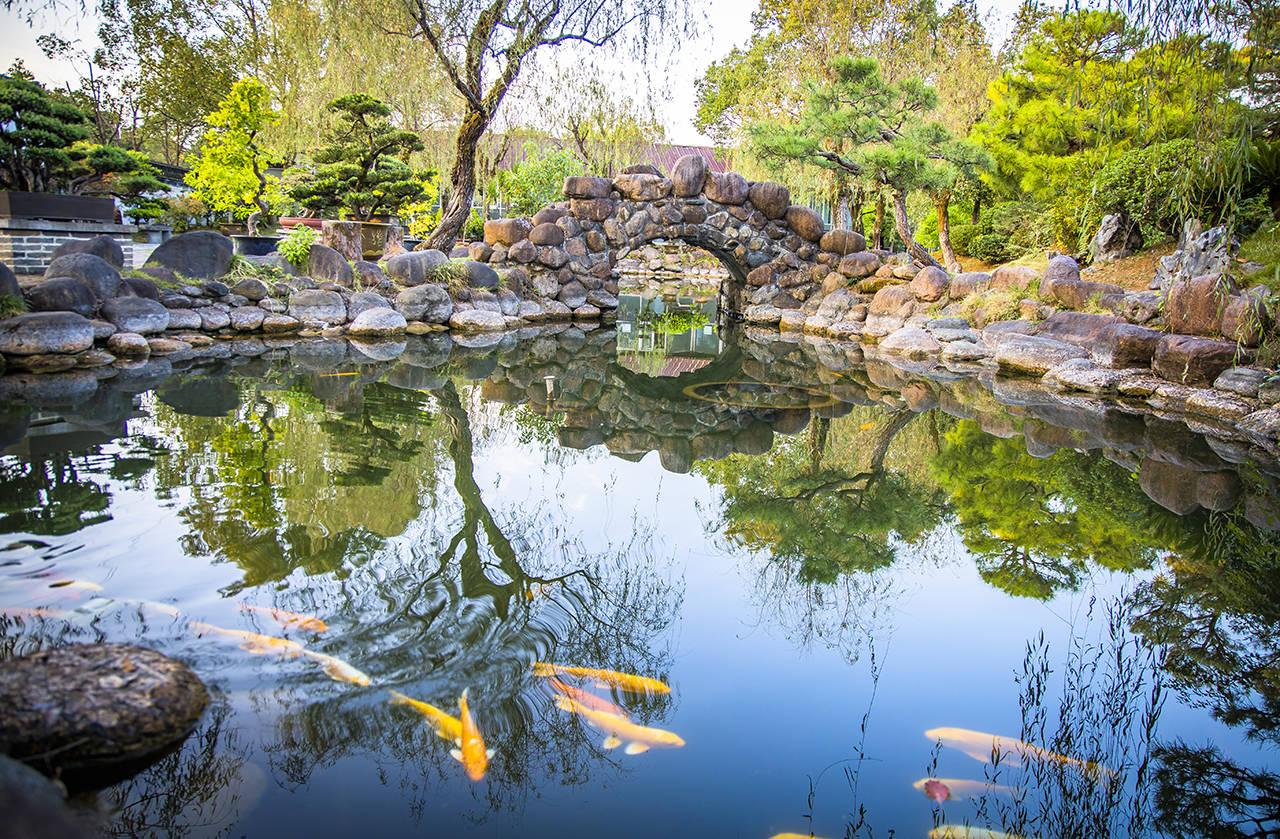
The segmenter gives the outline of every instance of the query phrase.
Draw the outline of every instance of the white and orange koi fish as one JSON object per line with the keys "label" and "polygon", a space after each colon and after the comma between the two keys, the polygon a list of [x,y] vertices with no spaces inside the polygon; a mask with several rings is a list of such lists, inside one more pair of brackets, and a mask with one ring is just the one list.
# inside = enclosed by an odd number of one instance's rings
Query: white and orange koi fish
{"label": "white and orange koi fish", "polygon": [[1020,759],[1025,758],[1048,763],[1053,762],[1074,767],[1091,776],[1101,773],[1111,777],[1116,775],[1115,771],[1095,763],[1057,754],[1016,739],[959,728],[943,727],[926,731],[924,736],[934,741],[940,741],[943,745],[952,747],[981,762],[989,762],[994,748],[1011,756],[1010,765],[1021,766]]}
{"label": "white and orange koi fish", "polygon": [[1014,791],[1011,787],[967,779],[935,778],[921,778],[912,784],[914,788],[928,795],[929,791],[926,787],[931,782],[945,786],[949,794],[943,800],[960,796],[969,796],[974,797],[991,793],[1002,795],[1013,795]]}
{"label": "white and orange koi fish", "polygon": [[548,682],[554,690],[583,706],[608,714],[620,717],[624,719],[629,719],[629,715],[624,709],[612,702],[589,692],[566,684],[554,677],[549,677]]}
{"label": "white and orange koi fish", "polygon": [[282,609],[252,605],[241,603],[239,608],[243,611],[250,612],[268,617],[288,629],[297,629],[317,633],[325,633],[328,629],[327,624],[318,617],[300,614]]}
{"label": "white and orange koi fish", "polygon": [[578,714],[592,725],[605,733],[606,737],[602,744],[605,749],[611,749],[626,744],[625,753],[631,755],[643,753],[653,748],[678,748],[684,746],[685,742],[682,738],[670,731],[638,725],[625,718],[591,709],[565,696],[557,696],[555,702],[563,710]]}
{"label": "white and orange koi fish", "polygon": [[240,641],[240,648],[253,654],[278,654],[290,658],[297,657],[307,651],[297,642],[245,631],[228,629],[197,621],[189,621],[187,625],[203,634],[214,633]]}
{"label": "white and orange koi fish", "polygon": [[305,650],[299,646],[300,652],[308,657],[321,663],[326,674],[336,681],[352,683],[361,686],[368,686],[372,683],[369,676],[342,659],[322,653]]}

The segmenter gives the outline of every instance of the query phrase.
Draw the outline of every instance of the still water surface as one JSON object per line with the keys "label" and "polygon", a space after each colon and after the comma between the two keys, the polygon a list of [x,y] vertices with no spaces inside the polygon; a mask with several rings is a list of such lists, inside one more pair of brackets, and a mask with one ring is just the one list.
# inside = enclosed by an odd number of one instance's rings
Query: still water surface
{"label": "still water surface", "polygon": [[[1280,538],[1254,524],[1275,508],[1274,463],[1232,462],[1182,424],[1105,411],[1106,443],[1047,420],[1059,407],[1006,408],[975,382],[931,380],[861,362],[854,351],[702,331],[674,342],[630,322],[618,333],[572,329],[466,348],[439,336],[409,341],[402,354],[317,341],[243,358],[144,368],[103,381],[91,401],[61,408],[9,406],[0,476],[0,606],[71,610],[65,617],[0,619],[0,655],[95,639],[144,643],[191,665],[215,698],[184,746],[130,780],[78,796],[114,836],[377,836],[922,836],[953,823],[1027,836],[1264,836],[1280,827],[1276,747],[1280,729]],[[535,661],[608,669],[666,680],[670,695],[641,695],[573,682],[625,708],[635,722],[677,733],[686,745],[636,754],[602,747],[605,734],[557,704]],[[455,713],[463,689],[492,756],[484,780],[472,782],[421,714],[390,702],[389,688]],[[250,654],[222,636],[196,633],[189,621],[289,638],[367,673],[369,687],[331,679],[313,658]],[[322,618],[327,632],[286,629],[249,604]],[[1044,748],[1038,755],[990,755],[991,733]],[[913,785],[942,778],[952,798],[938,803]],[[986,745],[966,748],[940,727],[982,732]],[[139,601],[176,606],[176,618]]]}

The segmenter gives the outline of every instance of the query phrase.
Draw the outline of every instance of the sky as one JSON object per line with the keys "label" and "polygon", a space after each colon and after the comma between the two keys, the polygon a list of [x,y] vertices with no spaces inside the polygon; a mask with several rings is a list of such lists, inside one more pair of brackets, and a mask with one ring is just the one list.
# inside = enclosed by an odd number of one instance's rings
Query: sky
{"label": "sky", "polygon": [[[694,83],[710,65],[749,40],[752,32],[750,17],[757,4],[752,0],[704,0],[707,11],[701,30],[695,38],[671,45],[665,73],[655,73],[630,60],[619,60],[609,82],[641,98],[651,98],[656,110],[666,123],[669,141],[681,144],[711,144],[711,140],[697,131],[693,124],[696,108],[696,90]],[[79,74],[78,69],[65,62],[47,60],[36,44],[37,34],[51,30],[66,38],[81,40],[80,47],[87,50],[96,45],[96,20],[93,14],[81,15],[71,2],[65,2],[57,12],[44,15],[32,29],[16,12],[0,10],[0,70],[7,69],[16,58],[21,58],[39,81],[51,86],[74,83]],[[1008,23],[1023,0],[987,0],[978,4],[981,13],[990,15],[989,29],[997,45],[1007,33]],[[571,52],[563,52],[552,61],[575,61]]]}

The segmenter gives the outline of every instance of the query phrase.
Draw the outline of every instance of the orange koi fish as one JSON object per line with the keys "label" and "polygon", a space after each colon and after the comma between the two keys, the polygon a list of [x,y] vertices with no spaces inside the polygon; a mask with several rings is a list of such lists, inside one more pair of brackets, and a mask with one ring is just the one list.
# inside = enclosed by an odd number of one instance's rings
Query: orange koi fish
{"label": "orange koi fish", "polygon": [[323,671],[334,680],[351,683],[361,686],[367,686],[371,684],[370,677],[345,661],[336,657],[322,653],[305,650],[299,646],[298,648],[301,653],[323,664]]}
{"label": "orange koi fish", "polygon": [[317,617],[300,614],[277,608],[264,607],[241,603],[240,610],[269,617],[288,629],[298,629],[316,633],[322,633],[328,630],[327,624]]}
{"label": "orange koi fish", "polygon": [[670,686],[659,680],[647,677],[607,670],[559,665],[541,662],[534,662],[533,667],[534,674],[543,677],[561,675],[594,680],[600,686],[613,686],[626,691],[636,693],[647,693],[670,694]]}
{"label": "orange koi fish", "polygon": [[68,579],[66,580],[59,580],[49,584],[48,588],[59,588],[80,591],[104,591],[103,587],[99,584],[87,581],[73,580]]}
{"label": "orange koi fish", "polygon": [[959,728],[943,727],[926,731],[925,736],[944,745],[953,747],[976,760],[984,763],[989,761],[993,747],[1011,756],[1010,765],[1021,766],[1020,759],[1025,758],[1046,762],[1055,762],[1074,767],[1091,776],[1101,773],[1114,777],[1116,773],[1107,767],[1091,762],[1059,755],[1016,739]]}
{"label": "orange koi fish", "polygon": [[202,634],[213,633],[240,640],[240,648],[252,654],[278,654],[291,658],[296,657],[306,652],[302,645],[292,641],[240,630],[231,630],[197,621],[189,621],[188,625]]}
{"label": "orange koi fish", "polygon": [[465,688],[459,700],[461,735],[460,749],[455,749],[451,753],[454,757],[462,762],[466,773],[472,781],[479,781],[484,778],[488,763],[489,754],[486,750],[485,745],[467,703],[467,692]]}
{"label": "orange koi fish", "polygon": [[612,702],[589,692],[566,684],[554,677],[549,677],[548,682],[556,691],[582,705],[591,709],[623,718],[629,720],[629,715],[624,709]]}
{"label": "orange koi fish", "polygon": [[1014,791],[1011,787],[973,780],[944,778],[923,778],[913,783],[914,788],[928,795],[929,791],[926,787],[932,782],[945,786],[949,794],[943,800],[964,796],[979,796],[984,794],[993,793],[1003,795],[1012,795]]}
{"label": "orange koi fish", "polygon": [[405,705],[411,707],[427,718],[437,735],[460,746],[462,742],[462,724],[459,719],[428,703],[413,699],[394,690],[389,690],[394,698],[388,701],[392,704]]}
{"label": "orange koi fish", "polygon": [[601,745],[606,749],[613,749],[626,743],[625,753],[629,755],[639,754],[654,748],[677,748],[685,745],[685,741],[677,735],[668,731],[639,725],[621,717],[597,711],[582,705],[567,697],[558,696],[555,700],[558,707],[583,717],[592,725],[606,733],[606,738]]}

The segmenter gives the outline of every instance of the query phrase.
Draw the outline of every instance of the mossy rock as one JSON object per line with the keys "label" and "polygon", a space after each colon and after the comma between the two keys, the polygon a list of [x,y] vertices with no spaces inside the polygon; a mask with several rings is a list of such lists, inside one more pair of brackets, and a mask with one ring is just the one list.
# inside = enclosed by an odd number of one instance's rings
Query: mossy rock
{"label": "mossy rock", "polygon": [[0,662],[0,750],[43,771],[88,771],[105,770],[156,755],[183,738],[192,729],[210,698],[201,680],[185,665],[155,651],[127,644],[79,644],[41,652]]}

